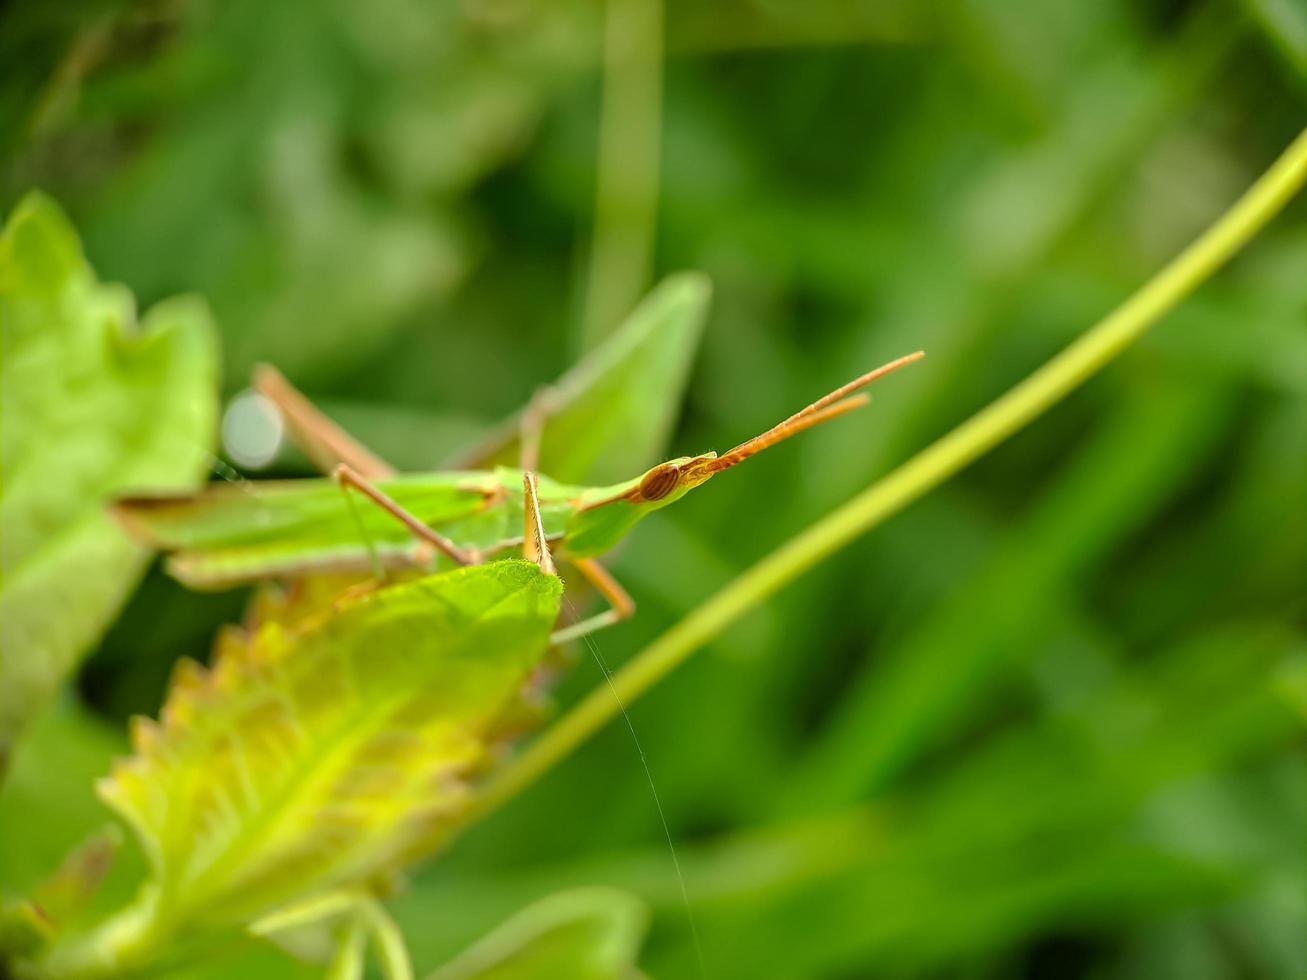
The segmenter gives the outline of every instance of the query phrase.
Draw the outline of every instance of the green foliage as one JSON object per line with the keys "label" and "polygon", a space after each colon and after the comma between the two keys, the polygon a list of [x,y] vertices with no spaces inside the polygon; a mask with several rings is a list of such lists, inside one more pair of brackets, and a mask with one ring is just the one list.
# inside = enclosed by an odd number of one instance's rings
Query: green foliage
{"label": "green foliage", "polygon": [[[1307,215],[1300,201],[1127,355],[1024,432],[759,607],[631,710],[686,877],[710,976],[1066,976],[1099,980],[1299,980],[1307,966],[1302,720],[1307,552]],[[602,657],[615,668],[767,552],[1001,394],[1146,281],[1234,198],[1301,128],[1307,102],[1302,3],[1249,0],[757,4],[667,1],[656,209],[654,269],[702,268],[715,282],[713,313],[671,451],[729,446],[861,368],[919,346],[931,355],[870,417],[827,428],[643,522],[612,561],[641,614],[598,640]],[[0,195],[8,207],[33,183],[52,189],[74,214],[98,270],[153,298],[197,288],[219,311],[232,387],[257,359],[275,362],[381,455],[408,471],[433,469],[575,361],[581,330],[597,186],[622,186],[595,168],[606,50],[600,6],[584,2],[345,5],[289,0],[288,4],[16,0],[0,9]],[[608,885],[638,895],[654,912],[643,964],[653,976],[695,975],[693,943],[643,766],[620,724],[476,828],[388,901],[422,976],[530,904],[565,887]],[[165,673],[179,656],[204,656],[217,626],[237,615],[231,596],[187,595],[156,574],[92,657],[75,692],[19,745],[0,803],[0,884],[29,896],[102,817],[87,788],[128,712],[157,710]],[[316,947],[311,967],[261,944],[170,972],[181,978],[320,976],[333,946]],[[560,682],[564,705],[603,682],[585,660]]]}
{"label": "green foliage", "polygon": [[455,571],[342,599],[331,610],[288,625],[282,615],[224,634],[211,671],[185,661],[179,668],[158,725],[139,719],[132,732],[136,755],[115,765],[100,794],[133,828],[153,870],[139,903],[83,946],[51,953],[52,970],[88,960],[101,970],[126,969],[158,951],[250,923],[283,905],[332,889],[365,888],[370,880],[438,847],[468,802],[467,779],[487,763],[540,656],[558,613],[562,585],[529,562],[503,561]]}
{"label": "green foliage", "polygon": [[429,975],[426,980],[548,980],[565,976],[577,980],[634,980],[641,975],[635,963],[647,924],[648,912],[639,900],[628,894],[610,889],[579,889],[549,896],[522,911],[446,965]]}
{"label": "green foliage", "polygon": [[[1276,821],[1253,805],[1235,806],[1201,776],[1252,760],[1294,736],[1297,726],[1288,707],[1278,702],[1272,681],[1280,668],[1304,662],[1300,638],[1252,625],[1177,646],[1107,683],[1087,683],[1044,721],[986,741],[929,784],[901,791],[864,808],[810,822],[794,821],[725,847],[714,847],[686,857],[690,888],[701,888],[700,926],[734,945],[738,973],[842,971],[869,957],[887,968],[942,964],[986,955],[1037,919],[1051,928],[1072,916],[1106,924],[1189,904],[1226,902],[1293,856],[1292,841],[1265,832]],[[803,921],[811,942],[792,950],[755,950],[746,939],[794,920]],[[779,868],[787,860],[805,867],[802,878],[762,871],[758,878],[713,875],[716,868]],[[655,974],[682,975],[693,966],[687,951],[672,961],[649,963]],[[1286,967],[1266,948],[1254,958],[1269,976]],[[1293,802],[1268,792],[1262,805],[1273,812],[1296,812]],[[675,884],[665,880],[663,901],[675,908]],[[1249,835],[1241,843],[1232,826]]]}
{"label": "green foliage", "polygon": [[104,505],[115,495],[136,487],[183,488],[195,486],[207,470],[215,426],[216,361],[212,321],[202,301],[188,296],[157,304],[138,324],[131,294],[121,287],[99,283],[84,258],[76,233],[52,201],[34,192],[15,208],[0,239],[0,326],[5,359],[0,370],[0,479],[0,521],[4,526],[0,589],[0,760],[7,756],[16,733],[43,704],[108,625],[134,586],[147,555],[108,520]]}
{"label": "green foliage", "polygon": [[[708,313],[712,285],[702,274],[682,273],[667,279],[649,294],[610,337],[542,393],[540,405],[546,414],[539,449],[539,471],[566,483],[607,484],[637,476],[663,453],[679,408]],[[470,464],[517,466],[520,456],[520,413],[508,421],[501,445],[489,446]]]}
{"label": "green foliage", "polygon": [[[102,836],[108,815],[96,797],[94,783],[107,772],[114,757],[127,751],[125,735],[70,699],[62,699],[36,718],[16,747],[0,803],[0,827],[21,828],[21,832],[0,834],[0,881],[5,898],[29,900],[38,894],[86,841]],[[128,901],[143,872],[143,862],[133,846],[120,849],[89,910],[79,910],[74,918],[82,921],[84,912],[103,914]],[[70,923],[62,918],[51,920],[60,930]]]}
{"label": "green foliage", "polygon": [[[227,4],[210,19],[197,7],[178,10],[181,19],[171,30],[208,34],[216,42],[203,64],[174,63],[163,49],[159,61],[120,64],[108,97],[114,111],[130,113],[160,87],[185,98],[191,108],[162,122],[156,151],[138,160],[87,224],[90,241],[112,259],[112,270],[151,294],[176,281],[202,282],[222,321],[231,325],[225,350],[229,377],[248,377],[254,345],[289,370],[321,370],[347,346],[360,356],[385,340],[422,299],[441,293],[462,274],[469,246],[453,215],[438,206],[425,215],[358,196],[358,182],[340,160],[341,139],[332,122],[348,116],[352,81],[380,69],[367,49],[363,26],[324,14],[317,4],[297,2],[280,6],[273,20],[261,4]],[[290,51],[279,42],[280,30],[299,38],[297,69],[281,70]],[[344,58],[337,71],[317,73],[315,53]],[[311,339],[285,327],[308,319],[319,325]],[[114,35],[103,23],[88,55]],[[226,215],[218,229],[204,216],[215,206]],[[164,175],[182,170],[187,180],[173,183]],[[138,234],[155,244],[142,251]],[[244,121],[240,133],[230,125],[236,117]],[[264,46],[251,62],[250,45]],[[195,234],[203,224],[213,233]]]}

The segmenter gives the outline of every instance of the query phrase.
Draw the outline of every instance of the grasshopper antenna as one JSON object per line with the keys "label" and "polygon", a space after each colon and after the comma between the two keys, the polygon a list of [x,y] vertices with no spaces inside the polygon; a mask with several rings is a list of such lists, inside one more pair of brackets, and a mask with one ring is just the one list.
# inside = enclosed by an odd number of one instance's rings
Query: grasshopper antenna
{"label": "grasshopper antenna", "polygon": [[864,405],[870,400],[868,395],[858,391],[876,380],[924,357],[924,351],[917,351],[891,361],[848,382],[762,433],[733,448],[710,462],[707,469],[714,473],[727,469],[760,452],[798,433]]}
{"label": "grasshopper antenna", "polygon": [[850,381],[769,429],[719,456],[710,452],[691,458],[666,461],[651,468],[631,487],[610,497],[583,502],[581,509],[586,510],[604,506],[617,500],[625,500],[636,504],[663,501],[676,491],[698,486],[717,473],[730,468],[758,453],[798,433],[866,404],[870,397],[858,390],[886,375],[925,356],[923,351],[917,351],[889,362]]}

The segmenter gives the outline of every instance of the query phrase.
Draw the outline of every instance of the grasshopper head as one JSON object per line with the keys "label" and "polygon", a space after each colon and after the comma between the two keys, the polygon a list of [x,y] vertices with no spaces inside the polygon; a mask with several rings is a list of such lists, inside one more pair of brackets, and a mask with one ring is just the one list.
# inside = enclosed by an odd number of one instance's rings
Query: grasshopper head
{"label": "grasshopper head", "polygon": [[[569,549],[576,554],[596,554],[615,543],[643,514],[670,504],[714,475],[800,432],[866,404],[870,398],[858,390],[884,375],[925,356],[919,351],[890,362],[849,382],[769,429],[720,455],[714,452],[669,460],[655,465],[636,480],[581,501],[568,536]],[[602,519],[598,511],[607,511]]]}
{"label": "grasshopper head", "polygon": [[719,458],[714,451],[694,457],[684,457],[659,463],[647,471],[629,493],[628,498],[634,503],[667,503],[709,479],[715,471],[712,466]]}
{"label": "grasshopper head", "polygon": [[683,457],[658,464],[646,472],[625,496],[632,503],[655,503],[670,502],[689,490],[705,482],[714,475],[800,432],[866,404],[870,397],[858,390],[884,375],[925,355],[919,351],[890,362],[851,381],[762,433],[735,447],[722,455],[712,452],[692,457]]}

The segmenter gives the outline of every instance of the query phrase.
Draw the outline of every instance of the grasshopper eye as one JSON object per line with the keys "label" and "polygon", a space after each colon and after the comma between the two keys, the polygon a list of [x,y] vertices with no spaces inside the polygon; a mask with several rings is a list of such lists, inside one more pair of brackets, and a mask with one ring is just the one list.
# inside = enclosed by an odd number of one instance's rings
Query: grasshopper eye
{"label": "grasshopper eye", "polygon": [[654,502],[662,499],[675,490],[680,481],[681,469],[677,464],[668,462],[660,464],[650,470],[642,477],[638,488],[641,499],[647,502]]}

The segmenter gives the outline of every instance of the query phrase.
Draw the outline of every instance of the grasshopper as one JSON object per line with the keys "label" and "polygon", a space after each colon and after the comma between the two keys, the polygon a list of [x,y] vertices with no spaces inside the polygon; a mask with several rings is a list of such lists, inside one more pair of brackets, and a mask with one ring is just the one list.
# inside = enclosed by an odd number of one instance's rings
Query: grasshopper
{"label": "grasshopper", "polygon": [[[796,434],[866,404],[864,386],[924,356],[920,350],[887,363],[848,382],[765,431],[722,454],[711,452],[667,460],[622,483],[596,487],[565,484],[534,473],[540,436],[548,416],[547,399],[535,398],[521,417],[520,466],[400,475],[326,416],[272,367],[257,369],[253,385],[281,414],[293,439],[329,477],[211,487],[193,496],[133,496],[116,501],[112,509],[125,528],[141,541],[169,553],[169,570],[176,578],[195,588],[222,588],[270,577],[293,577],[325,572],[384,573],[390,569],[424,569],[480,563],[514,548],[552,572],[554,556],[576,570],[608,602],[608,609],[557,631],[551,641],[563,643],[625,619],[636,611],[633,598],[596,558],[614,547],[643,517],[675,502],[719,473]],[[375,506],[355,507],[353,493]]]}

